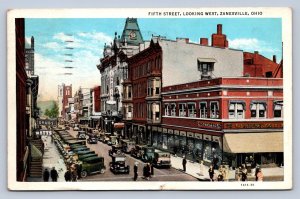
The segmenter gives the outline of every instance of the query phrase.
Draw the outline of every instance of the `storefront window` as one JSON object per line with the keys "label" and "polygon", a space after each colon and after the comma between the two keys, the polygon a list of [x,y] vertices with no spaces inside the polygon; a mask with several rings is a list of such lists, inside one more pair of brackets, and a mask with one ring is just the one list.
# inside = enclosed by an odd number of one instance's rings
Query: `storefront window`
{"label": "storefront window", "polygon": [[187,149],[186,148],[186,137],[184,136],[179,136],[179,154],[184,155],[185,155]]}
{"label": "storefront window", "polygon": [[168,145],[167,147],[168,143],[167,134],[163,134],[162,139],[162,148],[164,149],[168,149]]}
{"label": "storefront window", "polygon": [[178,154],[179,152],[179,136],[178,135],[174,135],[174,147],[173,148],[174,154]]}
{"label": "storefront window", "polygon": [[202,160],[202,148],[203,144],[202,140],[198,139],[195,139],[194,147],[195,159],[198,160]]}
{"label": "storefront window", "polygon": [[211,146],[211,142],[209,141],[207,141],[203,140],[204,147],[203,156],[203,160],[207,162],[211,162],[212,160]]}
{"label": "storefront window", "polygon": [[153,131],[153,144],[151,144],[155,147],[157,147],[158,143],[158,132],[154,131]]}
{"label": "storefront window", "polygon": [[173,134],[168,134],[167,139],[168,139],[167,142],[167,146],[168,150],[171,150],[169,151],[173,150],[174,144],[174,138]]}
{"label": "storefront window", "polygon": [[158,148],[162,148],[162,143],[163,145],[162,140],[162,133],[160,132],[158,132],[157,139],[157,146]]}
{"label": "storefront window", "polygon": [[282,116],[283,104],[282,103],[284,102],[277,102],[275,103],[274,104],[274,117],[277,118],[281,118]]}
{"label": "storefront window", "polygon": [[190,137],[188,137],[187,140],[187,155],[191,157],[193,161],[194,159],[195,161],[195,157],[194,142],[194,138]]}

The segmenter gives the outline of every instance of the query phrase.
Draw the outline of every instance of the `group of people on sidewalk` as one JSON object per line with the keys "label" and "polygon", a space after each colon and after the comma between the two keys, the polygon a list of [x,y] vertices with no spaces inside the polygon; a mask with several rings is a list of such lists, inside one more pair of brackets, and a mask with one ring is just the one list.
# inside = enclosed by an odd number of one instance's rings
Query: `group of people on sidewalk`
{"label": "group of people on sidewalk", "polygon": [[[150,179],[154,174],[154,168],[153,164],[147,163],[146,163],[143,168],[143,179],[147,180],[151,180]],[[134,175],[133,180],[136,181],[137,181],[138,175],[138,162],[135,162],[134,169]]]}
{"label": "group of people on sidewalk", "polygon": [[65,181],[68,182],[75,182],[79,179],[81,178],[82,165],[78,163],[74,163],[72,164],[67,166],[67,170],[64,175]]}
{"label": "group of people on sidewalk", "polygon": [[43,173],[43,181],[45,182],[49,182],[49,178],[51,177],[52,182],[57,182],[57,180],[59,176],[57,171],[54,166],[50,172],[48,172],[50,171],[46,168]]}

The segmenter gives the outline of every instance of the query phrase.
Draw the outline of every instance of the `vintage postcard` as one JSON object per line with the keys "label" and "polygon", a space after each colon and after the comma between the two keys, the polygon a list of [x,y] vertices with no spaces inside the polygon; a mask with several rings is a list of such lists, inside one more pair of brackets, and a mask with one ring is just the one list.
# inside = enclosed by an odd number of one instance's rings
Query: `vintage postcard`
{"label": "vintage postcard", "polygon": [[292,12],[290,8],[133,8],[129,9],[31,9],[10,10],[7,14],[8,64],[8,189],[13,190],[241,190],[292,189]]}

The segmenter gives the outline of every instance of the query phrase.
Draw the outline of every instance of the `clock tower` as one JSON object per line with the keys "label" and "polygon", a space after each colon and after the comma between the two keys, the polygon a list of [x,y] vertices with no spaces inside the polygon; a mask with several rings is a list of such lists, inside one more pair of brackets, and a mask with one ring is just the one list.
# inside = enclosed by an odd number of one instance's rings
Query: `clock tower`
{"label": "clock tower", "polygon": [[136,46],[137,46],[142,43],[144,43],[142,35],[138,25],[137,19],[135,18],[127,18],[126,20],[124,29],[121,37],[121,41],[124,43],[127,43],[127,45]]}

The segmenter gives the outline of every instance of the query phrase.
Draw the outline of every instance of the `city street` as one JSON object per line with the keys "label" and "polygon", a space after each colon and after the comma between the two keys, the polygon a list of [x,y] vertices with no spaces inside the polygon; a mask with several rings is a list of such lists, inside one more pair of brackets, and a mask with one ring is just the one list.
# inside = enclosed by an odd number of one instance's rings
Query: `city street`
{"label": "city street", "polygon": [[[140,160],[134,158],[127,154],[126,155],[126,164],[130,165],[130,174],[113,174],[109,169],[109,163],[111,162],[111,158],[108,154],[108,150],[112,147],[108,145],[101,142],[96,143],[98,144],[86,144],[90,149],[94,151],[100,156],[104,157],[105,167],[106,165],[106,170],[104,174],[100,174],[92,175],[78,181],[133,181],[133,167],[135,162],[138,162],[138,181],[146,181],[142,176],[143,166],[146,164]],[[154,168],[154,175],[149,181],[198,181],[198,179],[190,175],[178,170],[174,168],[166,169],[158,169]],[[76,137],[77,131],[74,131],[71,127],[71,130],[68,130],[72,136]]]}

